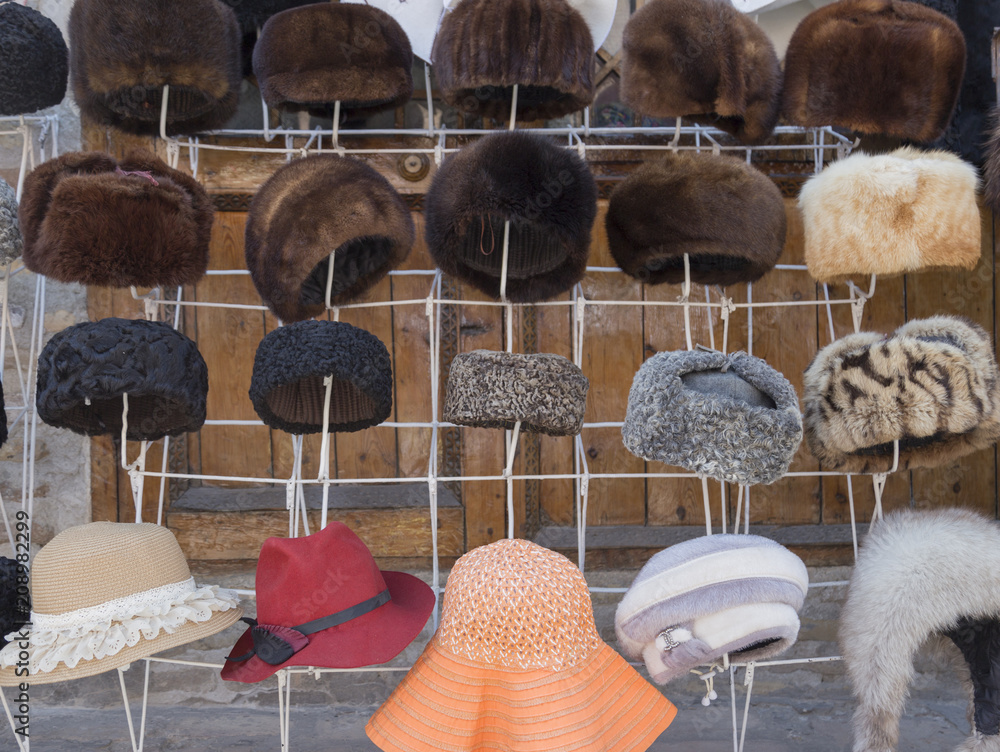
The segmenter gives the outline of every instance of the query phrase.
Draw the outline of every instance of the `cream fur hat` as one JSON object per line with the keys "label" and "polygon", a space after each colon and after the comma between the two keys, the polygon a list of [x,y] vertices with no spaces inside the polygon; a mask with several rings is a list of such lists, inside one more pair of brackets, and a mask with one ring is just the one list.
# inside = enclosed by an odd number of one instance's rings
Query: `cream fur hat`
{"label": "cream fur hat", "polygon": [[905,146],[888,154],[872,155],[859,153],[835,162],[803,185],[798,202],[803,215],[805,235],[805,260],[810,273],[818,282],[831,282],[864,275],[894,275],[946,267],[975,268],[981,256],[980,217],[976,195],[979,180],[975,167],[947,151],[923,151]]}

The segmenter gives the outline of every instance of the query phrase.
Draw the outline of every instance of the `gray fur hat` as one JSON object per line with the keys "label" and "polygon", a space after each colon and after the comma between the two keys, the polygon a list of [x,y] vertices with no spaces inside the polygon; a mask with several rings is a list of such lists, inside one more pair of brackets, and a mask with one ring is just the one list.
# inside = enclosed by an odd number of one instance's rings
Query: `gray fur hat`
{"label": "gray fur hat", "polygon": [[637,456],[670,464],[722,481],[743,484],[770,484],[784,476],[802,439],[802,419],[793,387],[783,376],[760,359],[741,352],[727,355],[716,351],[676,351],[656,354],[643,363],[632,382],[622,434],[625,446]]}
{"label": "gray fur hat", "polygon": [[23,248],[23,241],[18,218],[18,204],[14,189],[0,177],[0,265],[5,265],[21,257]]}
{"label": "gray fur hat", "polygon": [[798,615],[808,588],[808,571],[800,558],[779,544],[761,536],[722,534],[691,539],[673,546],[653,556],[641,570],[617,607],[615,625],[618,642],[625,656],[633,660],[643,659],[654,682],[664,684],[698,666],[712,663],[728,653],[732,662],[762,661],[786,651],[796,640],[799,628]]}
{"label": "gray fur hat", "polygon": [[579,434],[582,429],[589,382],[580,369],[566,358],[553,354],[522,354],[478,350],[457,355],[453,360],[448,380],[443,419],[459,425],[495,428],[512,428],[517,421],[523,422],[520,430],[558,436]]}

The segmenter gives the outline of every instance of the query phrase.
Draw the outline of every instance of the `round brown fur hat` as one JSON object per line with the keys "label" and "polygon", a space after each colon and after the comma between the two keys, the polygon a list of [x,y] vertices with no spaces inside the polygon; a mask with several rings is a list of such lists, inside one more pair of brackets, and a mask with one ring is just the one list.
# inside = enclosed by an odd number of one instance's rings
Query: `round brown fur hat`
{"label": "round brown fur hat", "polygon": [[485,137],[449,157],[436,174],[425,201],[426,240],[432,257],[439,268],[499,300],[505,221],[510,220],[506,297],[512,302],[535,302],[551,298],[571,288],[585,273],[590,244],[590,234],[596,213],[597,188],[588,166],[574,153],[538,135],[504,131]]}
{"label": "round brown fur hat", "polygon": [[804,429],[809,448],[826,470],[864,474],[890,471],[894,461],[894,441],[899,441],[899,470],[939,466],[996,443],[1000,436],[1000,375],[989,335],[980,326],[959,317],[941,316],[908,322],[889,337],[874,333],[858,333],[844,337],[819,351],[804,374]]}
{"label": "round brown fur hat", "polygon": [[621,101],[641,114],[656,117],[691,117],[694,121],[726,131],[745,143],[759,143],[770,136],[778,120],[782,79],[781,69],[774,47],[764,32],[751,18],[735,9],[728,0],[651,0],[633,14],[623,31]]}
{"label": "round brown fur hat", "polygon": [[24,240],[23,255],[25,265],[32,271],[60,281],[110,287],[145,286],[175,286],[197,282],[207,268],[214,208],[203,187],[190,176],[169,167],[150,152],[134,151],[120,162],[104,152],[73,152],[45,162],[27,176],[19,209],[19,220]]}
{"label": "round brown fur hat", "polygon": [[523,120],[553,119],[577,111],[594,101],[594,46],[586,20],[565,0],[463,0],[455,9],[446,14],[435,39],[433,50],[434,70],[444,101],[474,115],[507,120],[510,114],[513,86],[518,84],[517,118]]}
{"label": "round brown fur hat", "polygon": [[959,94],[965,70],[966,52],[965,40],[957,24],[942,13],[920,4],[901,0],[842,0],[813,11],[797,26],[786,51],[783,114],[789,122],[802,126],[836,125],[864,133],[883,134],[925,143],[941,137],[949,122]]}
{"label": "round brown fur hat", "polygon": [[170,86],[166,127],[167,134],[187,134],[221,127],[236,111],[241,80],[240,35],[235,13],[219,0],[185,0],[182,13],[174,0],[76,0],[69,17],[70,63],[75,100],[84,115],[99,123],[137,134],[158,134],[164,84]]}
{"label": "round brown fur hat", "polygon": [[605,222],[611,253],[624,272],[648,284],[684,282],[684,253],[689,255],[691,279],[698,284],[721,285],[755,281],[776,265],[785,243],[786,215],[781,192],[764,174],[740,160],[728,156],[669,154],[662,160],[644,164],[616,187],[610,199]]}
{"label": "round brown fur hat", "polygon": [[331,108],[335,101],[341,101],[341,111],[360,116],[395,107],[408,101],[412,95],[412,52],[406,33],[390,15],[379,9],[363,5],[330,2],[312,4],[284,11],[271,17],[264,26],[253,53],[253,68],[264,100],[270,107],[293,110],[306,109],[323,110]]}
{"label": "round brown fur hat", "polygon": [[59,104],[65,96],[68,73],[68,53],[66,43],[57,25],[38,11],[15,2],[0,3],[0,116],[25,114]]}
{"label": "round brown fur hat", "polygon": [[330,301],[334,305],[348,303],[366,292],[406,258],[414,242],[414,227],[411,215],[401,197],[386,179],[361,161],[333,155],[317,155],[294,161],[277,171],[259,190],[251,204],[245,232],[245,255],[248,271],[262,299],[285,324],[313,317],[324,311],[330,252],[336,251]]}

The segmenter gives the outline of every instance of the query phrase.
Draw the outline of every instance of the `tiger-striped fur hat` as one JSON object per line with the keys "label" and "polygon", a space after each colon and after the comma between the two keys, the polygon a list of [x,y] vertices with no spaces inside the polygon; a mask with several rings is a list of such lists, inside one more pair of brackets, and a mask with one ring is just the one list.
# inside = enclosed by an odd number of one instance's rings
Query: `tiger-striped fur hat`
{"label": "tiger-striped fur hat", "polygon": [[960,317],[938,316],[909,322],[889,336],[873,333],[858,333],[841,338],[818,353],[804,374],[804,433],[810,449],[827,470],[865,474],[888,472],[894,464],[894,441],[899,441],[899,470],[940,465],[996,443],[1000,436],[1000,375],[989,337],[981,327]]}

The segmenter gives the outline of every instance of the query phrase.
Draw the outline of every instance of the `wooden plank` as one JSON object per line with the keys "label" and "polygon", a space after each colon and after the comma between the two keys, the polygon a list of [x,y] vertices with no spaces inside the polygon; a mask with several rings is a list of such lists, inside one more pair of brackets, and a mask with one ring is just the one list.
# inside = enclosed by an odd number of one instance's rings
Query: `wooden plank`
{"label": "wooden plank", "polygon": [[[119,521],[118,510],[118,477],[114,438],[110,436],[91,437],[90,447],[91,451],[90,473],[91,477],[91,517],[93,521]],[[109,288],[98,288],[90,287],[87,292],[88,318],[93,322],[113,315],[114,307],[112,292]]]}
{"label": "wooden plank", "polygon": [[[571,306],[540,306],[535,309],[538,353],[554,353],[572,359],[571,337],[573,310]],[[573,525],[575,518],[575,506],[574,483],[572,479],[541,480],[539,493],[542,519],[548,524]],[[540,470],[542,474],[553,475],[572,473],[574,468],[574,455],[575,437],[554,437],[542,435],[540,439]],[[555,300],[569,300],[570,294],[559,295]],[[585,420],[590,420],[590,415],[585,413]],[[597,385],[591,384],[591,389],[596,389]]]}

